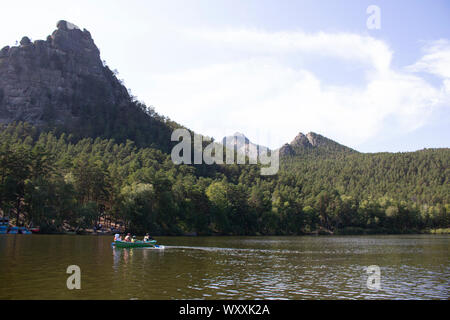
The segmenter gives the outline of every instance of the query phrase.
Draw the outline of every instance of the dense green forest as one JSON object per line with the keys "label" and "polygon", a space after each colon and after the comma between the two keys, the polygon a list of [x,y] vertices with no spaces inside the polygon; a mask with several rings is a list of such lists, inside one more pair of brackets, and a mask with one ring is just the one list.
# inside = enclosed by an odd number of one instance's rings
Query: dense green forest
{"label": "dense green forest", "polygon": [[280,172],[274,176],[261,176],[258,165],[174,165],[168,154],[156,149],[139,145],[130,140],[118,143],[111,139],[77,137],[59,131],[45,132],[23,123],[4,126],[0,132],[0,206],[2,214],[9,215],[17,225],[39,224],[43,232],[59,232],[69,229],[81,230],[93,227],[100,218],[123,225],[128,232],[177,235],[185,233],[239,235],[283,235],[316,233],[365,233],[416,232],[434,228],[446,228],[450,226],[450,188],[450,149],[431,149],[407,153],[388,153],[366,154],[351,152],[327,154],[308,153],[282,158]]}

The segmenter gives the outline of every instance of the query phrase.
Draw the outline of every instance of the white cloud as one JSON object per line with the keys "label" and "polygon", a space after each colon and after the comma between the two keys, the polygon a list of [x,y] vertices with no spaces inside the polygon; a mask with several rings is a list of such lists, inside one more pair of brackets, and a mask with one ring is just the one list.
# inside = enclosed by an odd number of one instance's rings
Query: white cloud
{"label": "white cloud", "polygon": [[334,56],[346,60],[362,62],[374,67],[379,71],[384,71],[389,68],[392,56],[392,53],[387,45],[383,42],[372,37],[359,35],[350,33],[329,33],[321,32],[309,34],[300,31],[282,32],[267,32],[255,30],[243,29],[232,29],[223,31],[191,29],[182,32],[187,36],[223,46],[226,47],[237,47],[243,51],[258,53],[276,54],[282,52],[295,52],[312,53],[323,56]]}
{"label": "white cloud", "polygon": [[[281,32],[273,33],[250,30],[213,31],[209,30],[190,30],[184,35],[205,41],[224,50],[234,50],[241,53],[231,61],[219,62],[188,70],[151,76],[152,92],[151,101],[173,119],[197,131],[219,139],[236,131],[244,132],[255,142],[274,148],[292,140],[299,131],[314,131],[356,148],[387,129],[402,133],[408,132],[426,124],[434,109],[449,101],[450,92],[445,86],[435,87],[413,72],[424,71],[448,77],[449,52],[437,45],[430,47],[421,60],[404,70],[394,70],[391,65],[392,52],[387,44],[372,37],[346,33],[325,33],[307,34],[300,32]],[[296,67],[281,57],[282,53],[294,53],[299,56],[310,54],[326,59],[330,57],[365,65],[366,84],[328,85],[306,66]]]}
{"label": "white cloud", "polygon": [[408,67],[409,70],[415,72],[425,72],[436,75],[443,78],[450,79],[450,42],[444,38],[440,40],[431,42],[424,49],[425,55],[421,59],[411,66]]}

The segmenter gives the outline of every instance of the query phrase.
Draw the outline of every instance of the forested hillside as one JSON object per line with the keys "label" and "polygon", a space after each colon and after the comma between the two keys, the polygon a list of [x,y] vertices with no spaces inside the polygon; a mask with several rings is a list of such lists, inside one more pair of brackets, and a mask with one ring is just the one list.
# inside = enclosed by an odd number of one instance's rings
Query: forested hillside
{"label": "forested hillside", "polygon": [[204,166],[174,165],[168,154],[156,149],[139,147],[131,140],[118,144],[113,139],[89,138],[79,139],[65,133],[43,132],[22,122],[3,127],[0,133],[0,209],[20,225],[31,223],[41,226],[44,232],[57,232],[69,228],[79,230],[92,227],[100,217],[111,219],[115,223],[121,223],[131,232],[161,234],[182,234],[194,232],[201,234],[302,234],[314,232],[325,233],[347,233],[410,232],[449,226],[450,197],[449,188],[450,172],[449,165],[450,149],[433,149],[407,153],[390,153],[364,154],[353,152],[336,152],[333,157],[312,153],[283,157],[280,172],[274,176],[261,176],[258,165],[226,165]]}

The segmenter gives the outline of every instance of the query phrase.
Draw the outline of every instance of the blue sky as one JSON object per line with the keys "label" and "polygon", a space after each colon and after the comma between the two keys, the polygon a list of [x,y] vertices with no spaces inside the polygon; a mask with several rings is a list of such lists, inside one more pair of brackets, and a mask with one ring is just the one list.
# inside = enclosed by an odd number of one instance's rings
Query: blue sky
{"label": "blue sky", "polygon": [[[24,35],[37,39],[43,39],[54,30],[57,20],[64,19],[90,31],[104,59],[111,68],[119,70],[119,76],[137,97],[148,105],[153,105],[158,112],[200,133],[220,139],[237,131],[245,133],[252,141],[274,148],[292,140],[300,132],[314,131],[363,152],[406,151],[436,147],[450,147],[450,1],[272,1],[266,0],[160,1],[79,1],[68,3],[44,0],[37,2],[18,0],[2,6],[0,45],[12,45]],[[371,4],[380,8],[380,29],[368,29],[366,23],[370,15],[365,11]]]}

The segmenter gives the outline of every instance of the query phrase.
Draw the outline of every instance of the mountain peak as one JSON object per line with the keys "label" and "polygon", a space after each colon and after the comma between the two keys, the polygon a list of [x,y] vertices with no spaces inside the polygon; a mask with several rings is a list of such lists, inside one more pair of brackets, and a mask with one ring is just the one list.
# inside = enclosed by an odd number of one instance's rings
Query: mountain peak
{"label": "mountain peak", "polygon": [[236,132],[232,135],[238,137],[242,137],[246,138],[247,137],[243,134],[244,133]]}
{"label": "mountain peak", "polygon": [[223,145],[230,149],[236,150],[238,152],[244,154],[250,158],[255,159],[258,157],[258,153],[262,148],[266,149],[268,148],[253,143],[242,133],[236,131],[233,135],[225,137],[222,140]]}
{"label": "mountain peak", "polygon": [[317,134],[313,132],[309,132],[306,136],[307,139],[311,145],[315,147],[319,145],[320,141],[321,141],[324,139],[330,140],[324,137],[319,134]]}
{"label": "mountain peak", "polygon": [[311,145],[308,138],[301,132],[294,138],[294,140],[289,144],[294,147],[296,146],[299,147],[310,147]]}
{"label": "mountain peak", "polygon": [[294,139],[290,144],[283,145],[280,149],[280,154],[286,156],[307,153],[314,152],[325,153],[327,154],[337,152],[354,152],[354,150],[338,143],[319,134],[312,132],[307,133],[306,135],[300,132]]}
{"label": "mountain peak", "polygon": [[74,24],[66,21],[64,20],[59,20],[57,23],[57,29],[68,31],[66,30],[73,30],[77,29],[80,30],[80,28]]}
{"label": "mountain peak", "polygon": [[224,137],[222,140],[224,145],[230,145],[230,144],[234,145],[238,144],[240,148],[243,144],[249,144],[250,142],[250,141],[244,134],[239,132],[235,132],[233,135]]}
{"label": "mountain peak", "polygon": [[57,30],[54,31],[50,37],[52,46],[66,52],[68,51],[73,52],[85,56],[90,56],[94,60],[99,61],[100,57],[100,53],[91,36],[90,32],[85,29],[83,31],[73,23],[68,22],[64,20],[60,20],[57,24]]}
{"label": "mountain peak", "polygon": [[71,122],[80,116],[81,108],[88,109],[95,104],[119,104],[128,103],[130,99],[127,90],[104,64],[100,58],[100,52],[93,40],[88,30],[81,30],[74,24],[60,19],[57,24],[57,29],[45,40],[37,40],[33,42],[27,37],[23,37],[19,46],[5,47],[0,51],[0,123],[6,123],[14,121],[26,121],[36,125],[44,124],[51,120],[58,124]]}

